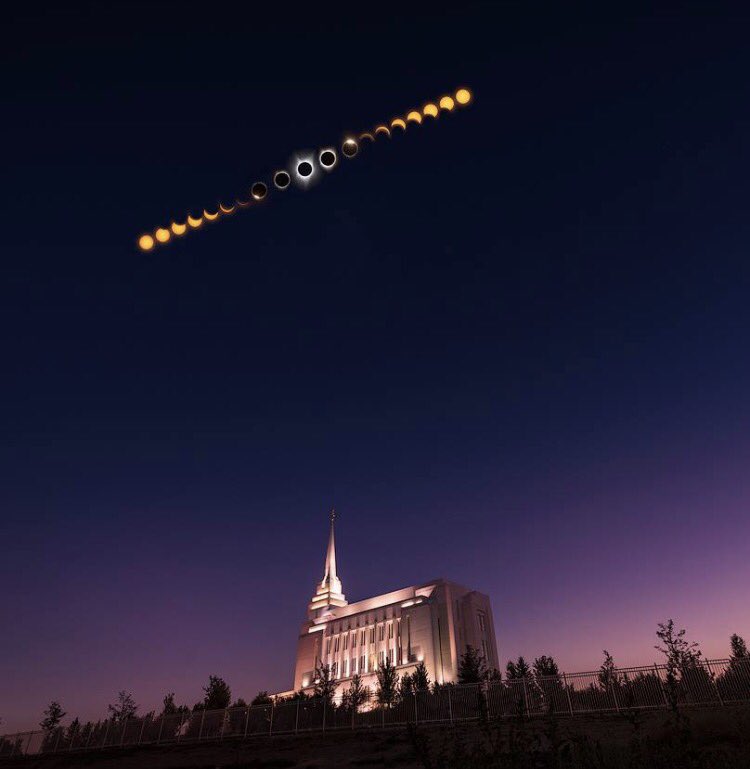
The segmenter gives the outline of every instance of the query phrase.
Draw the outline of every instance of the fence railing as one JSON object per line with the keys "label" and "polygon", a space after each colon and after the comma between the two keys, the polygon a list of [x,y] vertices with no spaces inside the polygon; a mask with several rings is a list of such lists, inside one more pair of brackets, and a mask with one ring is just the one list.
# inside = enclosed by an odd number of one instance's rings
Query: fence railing
{"label": "fence railing", "polygon": [[722,706],[750,701],[750,659],[702,661],[671,674],[666,665],[615,669],[607,673],[599,671],[461,685],[446,685],[407,694],[384,706],[371,701],[353,709],[344,697],[329,701],[317,698],[294,699],[263,705],[130,718],[57,728],[50,731],[27,731],[0,737],[0,757],[20,756],[117,747],[281,735],[360,729],[375,729],[423,723],[452,723],[483,718],[532,717],[551,713],[568,715],[615,712],[637,709],[659,709],[692,705]]}

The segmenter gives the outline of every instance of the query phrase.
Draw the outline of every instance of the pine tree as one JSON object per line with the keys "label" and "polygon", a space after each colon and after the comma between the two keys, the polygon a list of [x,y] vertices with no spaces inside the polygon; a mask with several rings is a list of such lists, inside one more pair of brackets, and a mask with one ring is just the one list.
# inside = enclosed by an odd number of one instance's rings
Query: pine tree
{"label": "pine tree", "polygon": [[467,644],[466,651],[461,657],[459,661],[458,674],[458,682],[461,684],[478,683],[486,678],[486,667],[484,659],[475,647]]}
{"label": "pine tree", "polygon": [[607,650],[603,650],[604,660],[598,672],[598,678],[601,688],[606,691],[613,685],[618,682],[618,676],[613,657]]}
{"label": "pine tree", "polygon": [[415,691],[429,690],[430,685],[430,681],[427,669],[424,662],[420,661],[417,665],[411,677],[412,684]]}
{"label": "pine tree", "polygon": [[51,701],[43,714],[44,718],[40,723],[42,730],[48,735],[52,733],[59,725],[62,719],[67,714],[63,711],[59,702],[55,701]]}
{"label": "pine tree", "polygon": [[545,655],[542,655],[535,659],[533,665],[534,676],[538,679],[548,677],[559,676],[559,668],[553,657]]}
{"label": "pine tree", "polygon": [[251,706],[264,705],[272,704],[272,699],[266,690],[263,690],[258,692],[251,702]]}
{"label": "pine tree", "polygon": [[379,704],[390,708],[396,702],[398,691],[399,678],[395,666],[391,663],[390,659],[386,657],[384,664],[379,667],[376,674],[377,678],[378,686],[376,693],[376,699]]}
{"label": "pine tree", "polygon": [[509,680],[519,680],[531,677],[531,669],[523,656],[519,656],[516,662],[509,660],[506,666],[506,678]]}
{"label": "pine tree", "polygon": [[203,705],[206,710],[224,709],[229,707],[231,699],[231,690],[227,683],[219,676],[210,675],[208,685],[203,688],[205,696]]}
{"label": "pine tree", "polygon": [[342,703],[345,708],[357,711],[359,707],[369,701],[371,694],[369,688],[363,685],[362,680],[359,674],[355,674],[351,680],[349,688],[344,694]]}
{"label": "pine tree", "polygon": [[315,669],[314,678],[314,695],[322,699],[328,704],[332,703],[335,693],[336,687],[331,668],[328,664],[322,664]]}
{"label": "pine tree", "polygon": [[730,637],[731,655],[732,661],[745,660],[750,658],[745,641],[742,637],[735,633]]}

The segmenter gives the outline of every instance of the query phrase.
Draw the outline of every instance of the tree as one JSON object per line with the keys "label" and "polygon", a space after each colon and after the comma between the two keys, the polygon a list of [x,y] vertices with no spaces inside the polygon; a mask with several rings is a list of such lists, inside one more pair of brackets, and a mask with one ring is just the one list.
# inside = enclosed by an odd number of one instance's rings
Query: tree
{"label": "tree", "polygon": [[228,708],[231,700],[231,690],[227,683],[219,676],[210,675],[208,685],[202,688],[205,694],[203,706],[207,710],[223,709]]}
{"label": "tree", "polygon": [[519,656],[516,662],[509,660],[506,666],[506,678],[509,680],[520,680],[532,677],[531,676],[531,668],[523,656]]}
{"label": "tree", "polygon": [[355,674],[351,680],[349,688],[343,695],[342,704],[345,708],[357,711],[360,706],[368,702],[371,696],[370,689],[363,685],[361,678],[359,674]]}
{"label": "tree", "polygon": [[674,622],[671,618],[665,623],[658,623],[656,634],[663,646],[656,645],[655,649],[666,656],[666,678],[665,684],[666,695],[670,706],[675,712],[677,709],[680,687],[679,682],[680,676],[684,677],[687,672],[698,670],[701,653],[696,642],[690,642],[685,639],[685,629],[675,630]]}
{"label": "tree", "polygon": [[131,694],[122,689],[118,694],[117,703],[108,705],[108,710],[110,714],[110,718],[116,722],[121,722],[128,718],[135,716],[138,706],[135,702]]}
{"label": "tree", "polygon": [[262,690],[255,696],[251,702],[251,706],[264,705],[272,704],[272,699],[266,690]]}
{"label": "tree", "polygon": [[323,664],[315,668],[314,679],[314,695],[323,699],[329,704],[333,701],[336,687],[331,668],[328,664]]}
{"label": "tree", "polygon": [[656,645],[654,648],[665,655],[668,667],[672,666],[677,670],[683,670],[695,666],[702,654],[698,647],[698,642],[690,642],[685,639],[686,629],[675,630],[674,620],[670,619],[665,623],[658,623],[658,628],[656,634],[663,646]]}
{"label": "tree", "polygon": [[174,698],[174,692],[169,692],[163,699],[163,708],[161,714],[162,716],[166,716],[176,714],[178,711]]}
{"label": "tree", "polygon": [[598,680],[602,689],[606,691],[613,685],[619,682],[619,678],[613,657],[607,650],[603,650],[604,660],[598,672]]}
{"label": "tree", "polygon": [[240,697],[230,706],[233,708],[243,708],[247,707],[247,703],[244,699]]}
{"label": "tree", "polygon": [[486,665],[484,659],[475,647],[467,644],[466,651],[461,657],[459,661],[458,672],[458,682],[461,684],[478,683],[486,678]]}
{"label": "tree", "polygon": [[731,660],[734,662],[740,660],[746,660],[750,658],[745,641],[742,637],[735,633],[730,637],[731,655]]}
{"label": "tree", "polygon": [[559,668],[553,657],[545,655],[542,655],[535,659],[533,665],[533,669],[535,678],[554,677],[559,676]]}
{"label": "tree", "polygon": [[48,735],[52,733],[59,725],[62,719],[67,714],[63,711],[59,702],[55,701],[51,701],[43,714],[44,718],[40,723],[42,730]]}
{"label": "tree", "polygon": [[413,687],[415,691],[429,690],[430,685],[430,681],[427,669],[425,663],[421,660],[417,665],[411,677]]}
{"label": "tree", "polygon": [[403,674],[400,679],[399,684],[399,697],[402,701],[414,693],[414,685],[412,676],[408,674]]}
{"label": "tree", "polygon": [[379,704],[391,708],[397,699],[399,677],[394,666],[388,657],[386,657],[384,664],[379,667],[376,673],[377,679],[377,684],[376,699]]}

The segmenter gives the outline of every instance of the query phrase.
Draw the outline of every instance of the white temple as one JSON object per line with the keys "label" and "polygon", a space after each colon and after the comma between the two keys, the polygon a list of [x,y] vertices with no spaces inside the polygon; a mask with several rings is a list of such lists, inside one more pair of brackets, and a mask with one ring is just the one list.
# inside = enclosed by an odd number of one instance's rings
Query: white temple
{"label": "white temple", "polygon": [[491,605],[488,596],[441,578],[353,603],[347,603],[337,571],[334,528],[336,513],[331,511],[328,545],[323,576],[308,607],[307,619],[300,630],[294,680],[294,690],[312,690],[315,668],[328,663],[335,679],[340,682],[338,693],[348,688],[351,676],[358,673],[366,686],[376,689],[375,670],[388,659],[398,668],[398,674],[411,673],[418,662],[425,662],[431,682],[445,683],[457,680],[459,659],[469,645],[475,647],[484,658],[488,669],[499,667]]}

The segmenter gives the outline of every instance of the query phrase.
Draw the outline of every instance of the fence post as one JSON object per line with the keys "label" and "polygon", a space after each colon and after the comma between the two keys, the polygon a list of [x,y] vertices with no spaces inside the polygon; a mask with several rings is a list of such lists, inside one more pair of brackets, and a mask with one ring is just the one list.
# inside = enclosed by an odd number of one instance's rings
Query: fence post
{"label": "fence post", "polygon": [[663,701],[665,708],[669,708],[669,703],[667,699],[666,692],[665,693],[663,682],[662,682],[658,666],[655,662],[654,667],[655,674],[658,680]]}
{"label": "fence post", "polygon": [[201,722],[200,724],[198,740],[200,741],[202,738],[203,729],[206,711],[204,707],[204,709],[202,712]]}
{"label": "fence post", "polygon": [[414,694],[414,705],[415,721],[415,725],[418,724],[418,703],[417,701],[418,693],[415,689]]}
{"label": "fence post", "polygon": [[62,731],[62,727],[59,727],[57,733],[57,739],[55,743],[55,747],[53,748],[53,752],[57,752],[62,735],[63,729]]}
{"label": "fence post", "polygon": [[566,692],[569,709],[570,715],[572,718],[573,714],[572,702],[567,682],[567,678],[565,673],[562,674],[563,678],[564,686]]}
{"label": "fence post", "polygon": [[530,710],[528,696],[528,692],[526,676],[522,678],[523,683],[524,699],[525,708],[527,716],[530,716]]}
{"label": "fence post", "polygon": [[138,743],[136,744],[140,745],[142,742],[144,731],[145,729],[146,719],[145,716],[142,720],[142,725],[139,736]]}
{"label": "fence post", "polygon": [[270,737],[272,733],[273,723],[273,719],[275,704],[272,700],[270,717],[269,724],[269,735]]}
{"label": "fence post", "polygon": [[246,717],[244,730],[243,734],[243,738],[245,738],[246,740],[249,723],[250,706],[249,708],[249,705],[246,709]]}
{"label": "fence post", "polygon": [[106,727],[104,735],[102,742],[101,747],[106,747],[106,743],[111,722],[110,720],[107,720],[106,725]]}
{"label": "fence post", "polygon": [[327,698],[323,697],[323,714],[322,731],[325,732],[326,725],[327,705]]}
{"label": "fence post", "polygon": [[719,689],[713,670],[711,667],[710,662],[706,659],[705,663],[708,670],[709,676],[713,684],[719,702],[721,706],[724,706],[724,702]]}
{"label": "fence post", "polygon": [[24,751],[24,755],[28,755],[29,753],[30,744],[33,737],[34,732],[32,731],[30,732],[29,733],[29,737]]}
{"label": "fence post", "polygon": [[295,726],[295,734],[299,733],[298,732],[298,727],[299,707],[300,701],[298,698],[296,705]]}
{"label": "fence post", "polygon": [[[162,716],[160,719],[160,726],[157,739],[157,744],[159,744],[161,738],[165,717],[166,716]],[[181,726],[182,721],[182,717],[180,723]]]}
{"label": "fence post", "polygon": [[123,722],[123,728],[121,734],[120,745],[121,747],[124,743],[125,733],[127,728],[128,718],[126,717]]}
{"label": "fence post", "polygon": [[453,725],[453,715],[452,706],[451,689],[450,684],[447,688],[448,700],[448,704],[449,716],[450,724]]}

